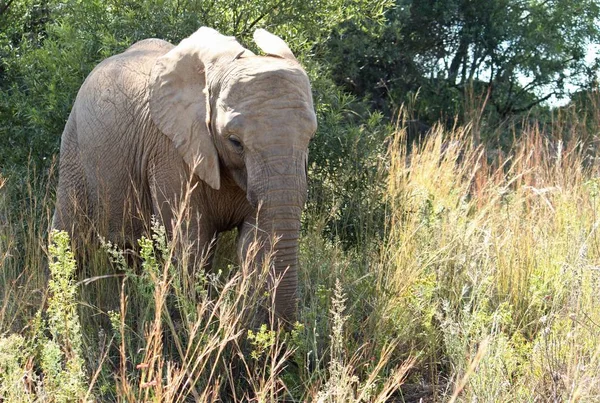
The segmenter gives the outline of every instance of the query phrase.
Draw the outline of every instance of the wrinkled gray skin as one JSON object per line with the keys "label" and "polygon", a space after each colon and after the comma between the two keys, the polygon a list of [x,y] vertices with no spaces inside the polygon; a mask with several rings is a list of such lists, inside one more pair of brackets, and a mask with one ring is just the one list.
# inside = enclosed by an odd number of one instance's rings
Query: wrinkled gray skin
{"label": "wrinkled gray skin", "polygon": [[209,28],[202,28],[175,47],[163,40],[149,39],[136,43],[124,52],[100,63],[88,77],[81,88],[62,136],[56,210],[52,227],[81,235],[86,232],[100,234],[116,242],[133,242],[147,231],[153,214],[161,218],[169,233],[173,230],[174,210],[183,198],[188,177],[195,187],[190,198],[190,219],[185,223],[190,239],[195,240],[193,251],[196,257],[205,251],[218,232],[239,228],[238,255],[242,260],[258,226],[258,240],[270,249],[273,235],[280,240],[274,244],[275,256],[272,272],[281,279],[276,291],[275,308],[279,318],[290,320],[295,318],[297,287],[297,257],[301,213],[307,193],[306,166],[308,144],[316,129],[316,121],[308,78],[288,47],[281,39],[263,30],[255,32],[255,42],[268,56],[257,56],[240,45],[231,37],[226,37]]}

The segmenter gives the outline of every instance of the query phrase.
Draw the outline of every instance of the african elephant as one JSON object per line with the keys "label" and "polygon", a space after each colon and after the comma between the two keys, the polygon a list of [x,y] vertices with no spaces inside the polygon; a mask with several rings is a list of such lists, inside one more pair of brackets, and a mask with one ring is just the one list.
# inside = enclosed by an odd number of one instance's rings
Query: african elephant
{"label": "african elephant", "polygon": [[[152,216],[160,217],[168,233],[173,230],[175,203],[185,198],[185,183],[191,181],[188,230],[194,240],[193,254],[203,253],[218,233],[238,227],[238,258],[243,259],[251,241],[257,236],[264,248],[274,248],[274,257],[271,271],[279,280],[275,297],[275,310],[279,318],[291,320],[295,317],[297,288],[297,257],[301,215],[307,192],[306,168],[309,142],[318,128],[308,76],[283,40],[262,29],[254,32],[254,42],[267,55],[259,56],[241,46],[234,37],[224,36],[212,29],[203,27],[176,46],[159,39],[141,40],[122,53],[104,60],[89,75],[80,89],[62,136],[56,206],[52,227],[75,233],[85,231],[82,222],[88,222],[92,231],[113,240],[135,241],[147,230]],[[97,224],[101,218],[106,222],[103,229]]]}

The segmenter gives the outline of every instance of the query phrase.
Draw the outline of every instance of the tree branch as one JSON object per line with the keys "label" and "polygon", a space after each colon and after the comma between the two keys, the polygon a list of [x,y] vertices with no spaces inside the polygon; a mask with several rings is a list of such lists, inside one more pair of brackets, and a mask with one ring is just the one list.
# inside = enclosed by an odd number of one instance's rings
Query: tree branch
{"label": "tree branch", "polygon": [[281,0],[278,2],[272,7],[263,13],[248,25],[247,25],[241,33],[240,36],[244,36],[245,35],[257,24],[276,8],[283,4],[285,0]]}
{"label": "tree branch", "polygon": [[14,1],[15,0],[8,0],[6,3],[1,6],[0,7],[0,16],[1,16],[7,11],[10,6]]}
{"label": "tree branch", "polygon": [[511,108],[510,111],[512,113],[518,113],[528,111],[535,106],[547,100],[557,93],[553,91],[545,96],[534,101],[533,101],[524,107],[520,108]]}

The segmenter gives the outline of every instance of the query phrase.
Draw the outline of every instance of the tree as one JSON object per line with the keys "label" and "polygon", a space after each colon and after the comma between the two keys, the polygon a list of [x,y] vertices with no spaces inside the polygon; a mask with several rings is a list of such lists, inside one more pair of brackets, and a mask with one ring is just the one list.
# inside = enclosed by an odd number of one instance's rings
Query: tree
{"label": "tree", "polygon": [[[566,84],[585,85],[591,68],[584,63],[587,44],[600,41],[600,30],[597,23],[600,16],[600,8],[596,0],[583,0],[575,2],[568,0],[500,0],[492,2],[485,0],[397,0],[395,6],[387,11],[385,26],[367,31],[351,26],[344,26],[337,30],[337,41],[331,42],[334,56],[344,59],[344,64],[336,64],[338,81],[359,95],[370,95],[376,99],[384,96],[387,103],[397,104],[407,101],[406,94],[415,93],[420,87],[420,112],[431,120],[444,115],[459,113],[466,96],[474,91],[488,98],[488,103],[500,118],[527,111],[554,96],[567,95]],[[355,42],[363,44],[354,52]]]}

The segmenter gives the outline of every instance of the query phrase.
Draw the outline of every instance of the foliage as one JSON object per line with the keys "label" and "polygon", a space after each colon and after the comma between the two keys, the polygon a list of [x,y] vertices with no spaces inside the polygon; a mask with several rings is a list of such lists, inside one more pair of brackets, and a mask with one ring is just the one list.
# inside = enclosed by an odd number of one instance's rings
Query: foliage
{"label": "foliage", "polygon": [[135,2],[115,0],[105,2],[77,1],[62,2],[51,0],[12,0],[0,6],[0,50],[0,130],[8,147],[0,149],[0,167],[25,166],[30,155],[34,162],[48,166],[49,159],[57,153],[60,136],[78,89],[87,75],[99,61],[125,49],[136,41],[151,37],[157,37],[176,43],[203,25],[214,27],[224,34],[234,35],[251,47],[250,37],[255,28],[265,27],[284,37],[301,59],[305,59],[314,44],[323,41],[334,26],[351,19],[359,24],[363,21],[380,17],[386,1],[347,0],[306,2],[278,0],[240,3],[216,0],[194,1],[163,1]]}
{"label": "foliage", "polygon": [[251,328],[248,331],[247,338],[250,342],[253,347],[253,351],[251,353],[251,357],[256,360],[261,359],[261,356],[273,346],[275,342],[275,331],[271,330],[268,330],[266,324],[262,324],[260,328],[257,332],[253,332]]}
{"label": "foliage", "polygon": [[385,111],[392,111],[403,103],[414,104],[415,114],[426,121],[433,122],[441,118],[452,120],[456,114],[463,115],[472,95],[486,99],[492,115],[501,119],[524,112],[554,96],[561,97],[567,94],[567,83],[581,88],[594,78],[597,64],[585,62],[587,46],[598,41],[600,33],[597,23],[600,13],[600,8],[595,0],[572,2],[567,0],[547,1],[531,1],[509,0],[491,2],[474,0],[430,1],[398,0],[386,13],[385,25],[373,24],[366,29],[350,22],[337,28],[331,40],[326,43],[331,53],[329,57],[333,68],[336,81],[358,96],[368,95],[376,107]]}

